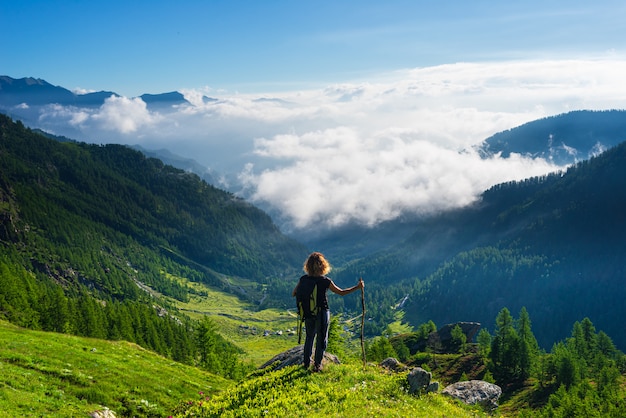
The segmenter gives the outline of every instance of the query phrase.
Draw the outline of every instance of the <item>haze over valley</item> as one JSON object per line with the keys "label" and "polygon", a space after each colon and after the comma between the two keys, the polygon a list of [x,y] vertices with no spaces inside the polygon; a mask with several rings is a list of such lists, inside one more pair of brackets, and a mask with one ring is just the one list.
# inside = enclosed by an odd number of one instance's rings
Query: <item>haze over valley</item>
{"label": "haze over valley", "polygon": [[[9,416],[367,416],[494,416],[555,418],[626,415],[626,305],[626,3],[619,1],[432,2],[405,0],[226,2],[33,1],[0,2],[0,187],[0,409]],[[326,359],[320,374],[299,367],[302,357],[293,292],[310,252],[322,251],[333,267],[328,277],[345,290],[364,278],[365,290],[341,297],[329,293],[331,317]],[[492,398],[471,407],[447,397],[452,389],[477,386]]]}
{"label": "haze over valley", "polygon": [[[606,145],[598,143],[596,149],[576,150],[565,136],[553,144],[548,132],[542,139],[548,148],[568,150],[569,160],[517,151],[504,155],[477,152],[488,137],[531,121],[577,109],[604,110],[619,108],[625,93],[619,90],[626,70],[621,61],[608,58],[599,60],[467,64],[463,63],[395,72],[373,82],[349,83],[328,86],[323,89],[259,95],[190,90],[129,98],[110,92],[78,94],[44,80],[4,77],[0,105],[3,111],[49,133],[87,142],[129,144],[148,151],[164,150],[197,162],[214,184],[242,196],[269,211],[285,232],[305,231],[314,228],[331,228],[353,223],[371,226],[409,214],[427,214],[472,204],[481,192],[496,184],[554,172],[603,150]],[[538,66],[546,72],[528,73]]]}

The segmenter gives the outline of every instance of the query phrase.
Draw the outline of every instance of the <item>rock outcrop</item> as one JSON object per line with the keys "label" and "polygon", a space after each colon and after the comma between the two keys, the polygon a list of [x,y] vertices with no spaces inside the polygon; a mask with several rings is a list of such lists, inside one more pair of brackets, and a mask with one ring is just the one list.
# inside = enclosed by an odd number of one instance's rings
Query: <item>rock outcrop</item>
{"label": "rock outcrop", "polygon": [[392,357],[391,357],[384,359],[380,364],[380,366],[390,371],[397,373],[402,372],[408,370],[407,366],[401,363],[396,359]]}
{"label": "rock outcrop", "polygon": [[[259,367],[262,369],[272,366],[276,370],[293,365],[299,365],[303,363],[304,349],[304,345],[300,345],[283,352],[277,355]],[[325,351],[322,365],[329,363],[341,364],[340,360],[334,355]],[[313,356],[315,352],[313,349]]]}
{"label": "rock outcrop", "polygon": [[465,403],[470,405],[479,404],[489,410],[495,410],[498,406],[498,401],[502,393],[502,389],[497,385],[480,380],[472,380],[470,381],[463,381],[452,384],[443,389],[442,393],[460,400]]}

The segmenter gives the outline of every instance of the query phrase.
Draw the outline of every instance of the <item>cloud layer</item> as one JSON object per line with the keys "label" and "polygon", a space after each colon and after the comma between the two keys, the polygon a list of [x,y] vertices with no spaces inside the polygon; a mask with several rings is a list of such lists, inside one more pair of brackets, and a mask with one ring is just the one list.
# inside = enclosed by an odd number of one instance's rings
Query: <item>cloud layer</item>
{"label": "cloud layer", "polygon": [[226,174],[237,175],[247,197],[279,214],[285,228],[305,229],[318,225],[330,228],[353,220],[370,225],[393,218],[404,212],[422,213],[465,205],[474,200],[480,192],[497,183],[546,173],[559,169],[545,161],[517,155],[504,159],[498,157],[482,160],[471,148],[494,133],[540,118],[578,109],[613,109],[626,107],[626,59],[609,56],[601,59],[528,61],[489,63],[463,63],[407,70],[381,75],[375,79],[314,89],[255,95],[241,95],[207,89],[182,91],[192,104],[153,112],[138,98],[111,97],[98,109],[47,107],[39,116],[41,128],[87,141],[139,144],[147,148],[166,148]]}

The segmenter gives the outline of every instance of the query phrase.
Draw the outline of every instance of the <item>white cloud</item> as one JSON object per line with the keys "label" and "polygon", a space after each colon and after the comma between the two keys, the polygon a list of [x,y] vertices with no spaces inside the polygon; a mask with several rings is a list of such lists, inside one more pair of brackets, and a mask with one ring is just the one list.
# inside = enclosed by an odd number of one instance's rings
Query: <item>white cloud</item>
{"label": "white cloud", "polygon": [[[139,144],[149,148],[167,148],[176,153],[192,158],[223,173],[240,173],[253,199],[267,204],[282,214],[292,227],[306,227],[318,221],[331,226],[354,220],[369,224],[392,218],[404,211],[424,212],[467,204],[485,189],[497,183],[546,173],[557,168],[546,162],[522,157],[480,159],[471,148],[492,134],[540,118],[578,109],[617,109],[626,107],[626,59],[612,55],[598,59],[463,63],[398,71],[360,82],[332,85],[322,89],[248,95],[226,93],[209,89],[184,90],[185,97],[192,103],[162,113],[151,111],[140,98],[110,97],[99,110],[48,107],[39,119],[68,137],[80,132],[80,139]],[[75,130],[65,133],[59,131],[63,123]],[[204,101],[204,95],[218,100]]]}
{"label": "white cloud", "polygon": [[472,202],[479,193],[496,183],[543,174],[557,169],[545,161],[528,159],[515,155],[506,160],[499,157],[484,160],[471,150],[460,152],[405,133],[395,134],[386,132],[363,137],[356,130],[344,127],[300,135],[285,135],[257,141],[257,152],[261,155],[292,160],[291,164],[257,173],[249,166],[243,178],[255,191],[251,199],[271,204],[290,219],[290,226],[297,229],[310,227],[314,223],[324,227],[338,226],[350,220],[370,225],[397,217],[404,212],[425,213],[466,205]]}
{"label": "white cloud", "polygon": [[95,92],[95,90],[80,88],[81,87],[77,87],[71,90],[74,94],[82,95]]}
{"label": "white cloud", "polygon": [[145,102],[139,98],[131,98],[112,96],[107,98],[97,113],[92,115],[92,119],[100,123],[101,128],[105,130],[119,131],[124,134],[135,132],[142,127],[151,125],[159,118],[148,110]]}

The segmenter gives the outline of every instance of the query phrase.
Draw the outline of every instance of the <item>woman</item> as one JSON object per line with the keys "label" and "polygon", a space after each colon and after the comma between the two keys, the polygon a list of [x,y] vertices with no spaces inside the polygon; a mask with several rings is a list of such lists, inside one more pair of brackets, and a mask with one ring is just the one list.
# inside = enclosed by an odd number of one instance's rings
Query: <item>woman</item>
{"label": "woman", "polygon": [[343,296],[365,287],[362,279],[360,279],[358,284],[352,287],[346,289],[342,289],[335,285],[333,281],[325,276],[331,271],[331,266],[322,254],[318,252],[311,253],[305,263],[303,268],[306,275],[302,276],[293,291],[292,295],[296,296],[297,290],[305,280],[310,281],[314,280],[317,286],[317,304],[318,310],[317,315],[311,318],[305,318],[305,323],[306,335],[304,347],[304,356],[303,367],[308,368],[310,364],[314,338],[317,336],[313,372],[321,371],[323,356],[327,347],[328,339],[328,331],[330,319],[330,315],[327,297],[327,290],[329,289],[334,293]]}

